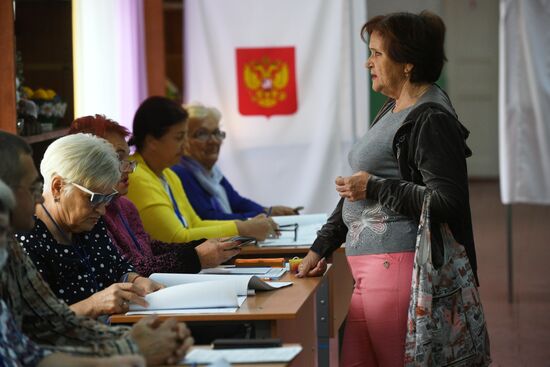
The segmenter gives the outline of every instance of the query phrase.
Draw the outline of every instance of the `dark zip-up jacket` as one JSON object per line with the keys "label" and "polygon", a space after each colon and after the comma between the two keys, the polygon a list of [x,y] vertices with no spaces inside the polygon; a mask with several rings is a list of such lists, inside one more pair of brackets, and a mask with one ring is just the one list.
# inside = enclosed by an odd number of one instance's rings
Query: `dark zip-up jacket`
{"label": "dark zip-up jacket", "polygon": [[[436,267],[441,264],[442,258],[441,234],[438,223],[447,223],[457,241],[464,246],[477,281],[477,268],[470,208],[466,158],[472,155],[465,141],[469,134],[468,130],[454,116],[438,103],[428,102],[415,107],[407,116],[395,135],[393,141],[393,151],[398,163],[401,179],[386,179],[371,175],[368,181],[366,194],[367,198],[374,199],[384,206],[396,212],[418,220],[420,216],[425,191],[430,190],[432,194],[431,206],[432,236],[432,257]],[[345,242],[346,236],[348,230],[342,219],[342,208],[344,199],[342,198],[314,241],[311,250],[323,257],[328,256]],[[374,120],[373,125],[387,112],[393,108],[395,101],[388,100]]]}

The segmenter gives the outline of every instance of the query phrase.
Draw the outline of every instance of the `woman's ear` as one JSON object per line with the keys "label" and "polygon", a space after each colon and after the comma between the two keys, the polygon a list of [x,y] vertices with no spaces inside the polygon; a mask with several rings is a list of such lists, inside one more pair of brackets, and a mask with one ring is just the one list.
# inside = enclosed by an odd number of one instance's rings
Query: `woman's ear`
{"label": "woman's ear", "polygon": [[52,196],[55,202],[61,201],[60,200],[61,194],[63,187],[65,184],[61,176],[54,176],[51,182],[50,188]]}
{"label": "woman's ear", "polygon": [[157,145],[158,140],[152,136],[150,135],[146,135],[144,140],[144,144],[143,146],[148,148],[150,150],[156,151]]}
{"label": "woman's ear", "polygon": [[414,65],[409,63],[405,63],[407,64],[404,64],[404,74],[408,76],[411,74],[414,68]]}

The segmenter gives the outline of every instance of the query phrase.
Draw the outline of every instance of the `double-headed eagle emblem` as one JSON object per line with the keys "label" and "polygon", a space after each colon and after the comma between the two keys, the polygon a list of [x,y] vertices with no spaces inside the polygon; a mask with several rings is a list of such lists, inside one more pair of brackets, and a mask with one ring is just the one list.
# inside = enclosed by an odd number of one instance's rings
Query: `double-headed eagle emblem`
{"label": "double-headed eagle emblem", "polygon": [[243,73],[243,77],[246,87],[249,91],[251,100],[260,106],[266,108],[270,108],[275,106],[280,102],[284,101],[287,97],[287,93],[285,90],[289,81],[289,69],[288,64],[280,60],[272,60],[267,57],[263,57],[260,61],[250,61],[244,65]]}

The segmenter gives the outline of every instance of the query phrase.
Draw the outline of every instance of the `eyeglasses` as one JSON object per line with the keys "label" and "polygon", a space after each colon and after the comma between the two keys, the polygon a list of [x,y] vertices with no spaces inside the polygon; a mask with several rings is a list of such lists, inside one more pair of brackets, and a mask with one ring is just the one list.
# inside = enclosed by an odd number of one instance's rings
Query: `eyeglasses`
{"label": "eyeglasses", "polygon": [[294,237],[293,241],[296,242],[297,240],[297,233],[299,225],[298,223],[292,223],[294,224],[279,225],[278,230],[280,232],[294,232]]}
{"label": "eyeglasses", "polygon": [[138,162],[137,161],[125,160],[121,159],[120,162],[120,172],[123,173],[133,173],[135,170],[138,164]]}
{"label": "eyeglasses", "polygon": [[226,137],[226,132],[216,129],[215,131],[209,132],[205,130],[203,130],[199,131],[194,134],[193,134],[192,138],[198,140],[202,142],[206,142],[207,141],[211,138],[215,139],[219,141],[223,141]]}
{"label": "eyeglasses", "polygon": [[71,184],[79,189],[84,192],[90,195],[90,204],[94,207],[96,207],[102,204],[106,204],[105,205],[109,204],[112,199],[118,194],[118,191],[114,189],[113,188],[114,192],[110,194],[105,194],[97,193],[93,192],[85,187],[77,184],[75,183],[69,182],[69,184]]}

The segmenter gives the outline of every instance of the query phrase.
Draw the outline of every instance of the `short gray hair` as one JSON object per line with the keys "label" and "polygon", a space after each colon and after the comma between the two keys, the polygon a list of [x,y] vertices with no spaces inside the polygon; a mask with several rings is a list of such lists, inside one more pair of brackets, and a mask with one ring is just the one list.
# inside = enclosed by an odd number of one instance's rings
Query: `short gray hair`
{"label": "short gray hair", "polygon": [[0,155],[2,162],[0,165],[0,179],[4,181],[4,183],[13,188],[20,184],[21,180],[25,173],[22,166],[20,157],[23,155],[32,155],[32,150],[29,144],[20,137],[4,131],[0,131]]}
{"label": "short gray hair", "polygon": [[206,106],[198,102],[192,102],[188,104],[182,106],[187,111],[188,115],[188,119],[203,120],[207,118],[211,118],[219,122],[222,116],[220,111],[217,108],[213,107]]}
{"label": "short gray hair", "polygon": [[52,178],[57,175],[60,176],[67,181],[77,183],[90,189],[95,188],[105,189],[114,187],[120,181],[120,163],[117,155],[113,147],[108,141],[93,135],[80,133],[66,136],[56,140],[47,148],[40,166],[40,170],[44,180],[44,184],[45,188],[50,187]]}

